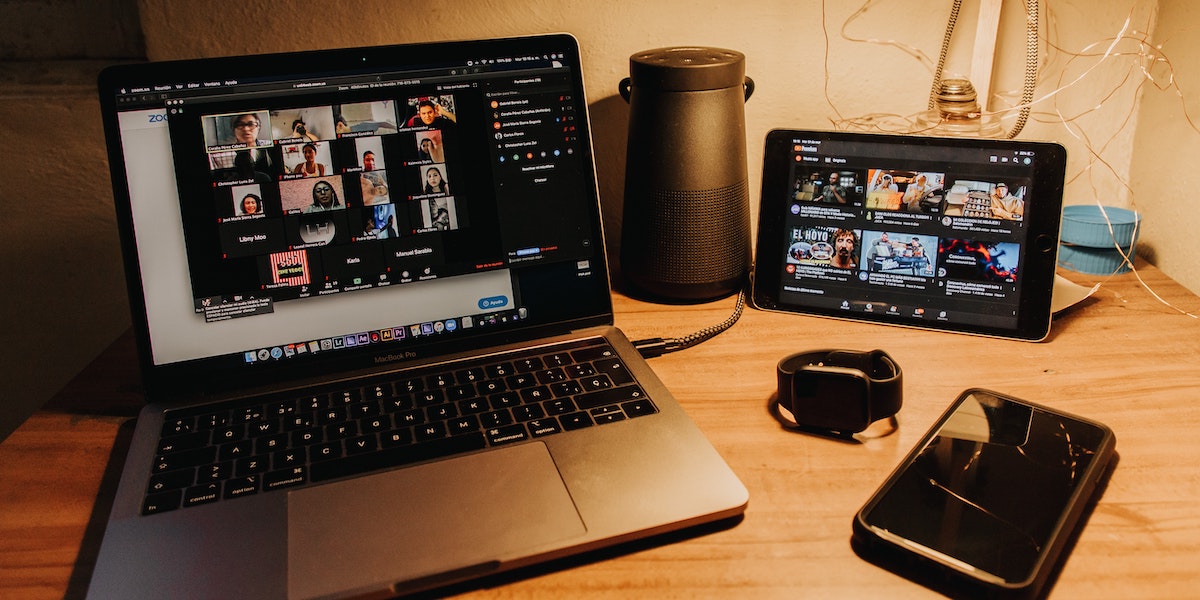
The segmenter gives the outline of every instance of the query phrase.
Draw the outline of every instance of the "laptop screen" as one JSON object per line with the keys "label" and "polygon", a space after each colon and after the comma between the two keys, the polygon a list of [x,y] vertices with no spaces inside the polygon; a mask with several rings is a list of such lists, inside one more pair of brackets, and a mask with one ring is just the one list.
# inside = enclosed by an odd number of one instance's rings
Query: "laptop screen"
{"label": "laptop screen", "polygon": [[329,356],[364,365],[422,356],[498,336],[517,340],[519,330],[607,318],[610,309],[595,181],[577,47],[568,35],[481,42],[465,42],[133,65],[109,70],[100,77],[118,208],[129,267],[134,308],[144,308],[144,333],[151,367],[201,365],[234,373],[314,364]]}

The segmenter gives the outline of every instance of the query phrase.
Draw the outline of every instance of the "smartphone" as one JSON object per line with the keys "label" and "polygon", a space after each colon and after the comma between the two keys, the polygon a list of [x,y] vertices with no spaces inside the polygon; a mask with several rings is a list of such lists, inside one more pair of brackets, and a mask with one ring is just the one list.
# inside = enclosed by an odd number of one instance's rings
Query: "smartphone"
{"label": "smartphone", "polygon": [[970,388],[960,395],[856,515],[853,524],[852,546],[861,557],[950,596],[1012,598],[1039,596],[1077,528],[1115,463],[1115,435],[1106,425],[988,390]]}

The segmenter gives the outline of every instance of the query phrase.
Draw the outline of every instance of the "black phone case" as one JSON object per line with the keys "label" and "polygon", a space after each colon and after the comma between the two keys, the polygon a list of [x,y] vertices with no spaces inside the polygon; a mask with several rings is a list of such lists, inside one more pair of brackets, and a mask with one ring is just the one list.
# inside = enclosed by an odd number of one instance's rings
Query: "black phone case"
{"label": "black phone case", "polygon": [[[857,513],[853,521],[851,544],[856,554],[870,562],[950,597],[1009,599],[1042,597],[1049,588],[1046,584],[1057,574],[1065,554],[1077,537],[1116,465],[1115,436],[1108,427],[1100,423],[1044,406],[988,390],[970,388],[961,394],[926,433],[907,456]],[[879,535],[867,525],[866,516],[917,457],[961,403],[972,393],[984,393],[1097,428],[1104,433],[1101,441],[1094,450],[1094,458],[1081,475],[1083,482],[1076,487],[1065,508],[1061,513],[1048,543],[1043,546],[1036,560],[1034,569],[1021,581],[995,581],[978,575],[919,546],[900,545]]]}

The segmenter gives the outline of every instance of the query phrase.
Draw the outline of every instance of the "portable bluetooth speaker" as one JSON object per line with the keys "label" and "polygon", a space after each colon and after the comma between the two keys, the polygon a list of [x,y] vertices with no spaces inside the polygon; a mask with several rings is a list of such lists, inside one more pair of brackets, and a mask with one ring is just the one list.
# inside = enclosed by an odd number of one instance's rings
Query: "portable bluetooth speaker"
{"label": "portable bluetooth speaker", "polygon": [[753,92],[753,81],[745,75],[745,55],[720,48],[679,47],[644,51],[630,57],[630,77],[620,81],[620,92],[630,106],[621,254],[622,271],[634,294],[656,299],[685,302],[711,300],[730,295],[743,287],[749,271],[751,255],[744,103]]}

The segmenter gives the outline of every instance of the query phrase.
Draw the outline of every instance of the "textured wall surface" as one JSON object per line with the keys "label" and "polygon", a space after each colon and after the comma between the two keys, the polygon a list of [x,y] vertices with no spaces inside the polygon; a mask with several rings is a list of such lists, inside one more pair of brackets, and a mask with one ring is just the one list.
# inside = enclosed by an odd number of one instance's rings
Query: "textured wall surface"
{"label": "textured wall surface", "polygon": [[[1196,26],[1200,21],[1200,6],[1192,0],[1162,0],[1158,36],[1165,41],[1163,50],[1168,51],[1181,93],[1177,95],[1174,89],[1146,94],[1137,131],[1131,177],[1138,194],[1136,205],[1144,218],[1139,251],[1148,259],[1194,291],[1200,292],[1200,269],[1196,241],[1200,226],[1200,198],[1192,193],[1200,188],[1200,171],[1195,164],[1200,154],[1200,91],[1200,40],[1196,33]],[[1167,76],[1167,64],[1148,65],[1160,79]],[[1185,306],[1180,308],[1196,314],[1200,307]]]}
{"label": "textured wall surface", "polygon": [[0,248],[0,441],[126,328],[130,322],[125,293],[105,152],[94,82],[99,69],[115,59],[127,59],[145,55],[135,0],[6,0],[0,3],[0,118],[0,163],[4,170],[4,186],[0,187],[0,221],[5,225]]}
{"label": "textured wall surface", "polygon": [[0,59],[30,60],[35,59],[85,59],[140,56],[144,54],[140,23],[135,0],[3,0],[0,4]]}
{"label": "textured wall surface", "polygon": [[[5,65],[0,68],[0,121],[6,123],[0,145],[0,165],[5,165],[5,185],[0,193],[5,233],[0,239],[0,310],[4,325],[0,329],[0,378],[0,439],[130,325],[126,301],[109,177],[93,80],[100,65],[91,61],[79,63]],[[26,83],[12,83],[14,77]]]}

